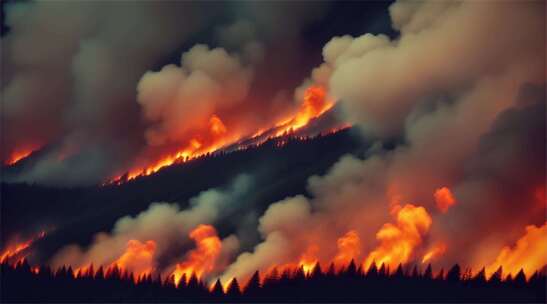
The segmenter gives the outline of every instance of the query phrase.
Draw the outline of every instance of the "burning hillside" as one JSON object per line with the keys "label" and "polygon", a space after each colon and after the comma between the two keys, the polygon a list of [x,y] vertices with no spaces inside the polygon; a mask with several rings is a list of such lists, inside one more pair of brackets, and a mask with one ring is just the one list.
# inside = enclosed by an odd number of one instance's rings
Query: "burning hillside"
{"label": "burning hillside", "polygon": [[[547,263],[546,179],[545,2],[407,1],[390,2],[244,2],[141,2],[130,8],[122,3],[21,2],[4,4],[2,41],[6,41],[5,76],[2,80],[2,226],[0,264],[11,277],[1,281],[16,289],[34,279],[54,284],[131,289],[186,290],[197,299],[234,300],[266,294],[261,300],[275,300],[275,285],[297,292],[299,286],[332,286],[354,292],[360,284],[387,289],[390,282],[404,293],[415,287],[439,288],[460,300],[497,300],[496,291],[515,300],[544,300],[544,295],[536,297]],[[469,294],[475,285],[485,292],[478,297],[457,298],[460,291]],[[353,294],[331,300],[364,300]],[[370,299],[391,300],[375,294]],[[424,300],[414,293],[409,300]]]}

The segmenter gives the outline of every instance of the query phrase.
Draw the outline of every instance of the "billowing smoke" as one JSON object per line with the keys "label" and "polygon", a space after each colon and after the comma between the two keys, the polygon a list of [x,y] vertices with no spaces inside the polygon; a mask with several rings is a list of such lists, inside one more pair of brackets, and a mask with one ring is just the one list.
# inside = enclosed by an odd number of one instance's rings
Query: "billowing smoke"
{"label": "billowing smoke", "polygon": [[[156,204],[138,216],[119,219],[111,234],[100,234],[89,248],[69,247],[57,255],[54,264],[65,263],[81,266],[92,261],[98,265],[112,263],[125,257],[141,269],[178,267],[184,274],[197,259],[202,268],[226,282],[233,277],[246,278],[256,270],[267,271],[274,267],[307,266],[316,262],[344,264],[353,259],[364,268],[373,263],[384,263],[392,269],[399,264],[431,262],[444,267],[457,262],[474,268],[487,266],[489,270],[501,264],[513,272],[521,266],[529,271],[547,263],[544,250],[538,244],[545,236],[545,4],[541,2],[431,2],[399,1],[390,6],[392,26],[401,34],[394,40],[385,35],[365,34],[359,37],[334,37],[323,48],[323,63],[314,69],[307,79],[294,82],[295,92],[289,94],[273,84],[284,78],[277,75],[298,56],[286,48],[273,55],[272,42],[281,37],[290,45],[298,44],[298,38],[271,27],[279,17],[276,10],[267,13],[267,18],[243,19],[215,29],[221,48],[199,44],[182,52],[180,63],[156,69],[144,65],[132,80],[138,94],[132,105],[143,111],[136,116],[140,141],[132,155],[144,162],[157,155],[177,153],[185,157],[223,142],[219,134],[243,136],[248,125],[260,128],[283,116],[283,110],[305,94],[303,89],[312,84],[325,89],[341,108],[343,119],[353,123],[367,140],[375,142],[363,159],[350,155],[343,156],[324,176],[309,176],[306,195],[296,195],[271,204],[259,219],[257,229],[262,239],[253,249],[231,257],[238,249],[236,236],[230,236],[221,240],[212,224],[222,216],[242,186],[237,182],[228,191],[210,190],[193,199],[191,209],[180,211],[176,205]],[[90,84],[105,101],[113,96],[99,88],[105,79],[88,79],[80,75],[84,92]],[[107,124],[97,129],[95,121],[82,118],[73,124],[93,126],[93,132],[111,132]],[[68,128],[70,137],[93,143],[94,136]],[[74,113],[87,113],[83,96],[76,94]],[[77,151],[92,151],[98,160],[112,156],[103,150],[83,149],[79,145]],[[109,51],[91,43],[86,49],[97,56]],[[179,244],[181,256],[161,262]],[[134,251],[152,252],[158,258],[147,259],[148,255],[134,255]],[[96,75],[112,66],[96,64]],[[288,24],[300,27],[307,22],[305,18]],[[200,253],[211,258],[204,261],[197,258]],[[131,87],[122,78],[118,85]],[[285,59],[274,65],[273,57]],[[261,34],[270,40],[256,41]],[[398,144],[388,150],[386,142]],[[105,110],[98,105],[88,110]],[[256,32],[248,22],[258,24]],[[89,166],[90,173],[99,167]]]}
{"label": "billowing smoke", "polygon": [[[431,261],[445,267],[455,262],[475,268],[494,264],[503,246],[513,244],[522,236],[527,225],[543,226],[545,211],[545,85],[544,2],[400,2],[390,6],[393,28],[400,30],[400,37],[391,41],[387,36],[366,34],[360,37],[334,37],[323,49],[324,63],[312,71],[311,81],[328,85],[331,94],[338,98],[346,119],[356,124],[367,138],[378,138],[378,144],[373,146],[364,160],[345,155],[324,177],[309,177],[308,188],[311,198],[297,196],[271,205],[260,220],[259,230],[265,240],[250,252],[244,253],[225,271],[224,280],[234,276],[247,277],[255,268],[266,270],[275,263],[297,263],[304,252],[313,244],[320,246],[317,261],[333,261],[337,240],[349,231],[355,230],[361,239],[361,260],[384,260],[390,267],[390,243],[402,240],[407,258],[397,258],[397,262]],[[397,213],[397,225],[392,225],[389,214],[413,205],[424,221],[407,226]],[[388,152],[380,148],[382,139],[400,138],[404,142]],[[546,264],[545,254],[529,254],[535,266]],[[543,228],[527,228],[530,240],[538,240]],[[518,241],[516,251],[522,251],[524,241]],[[518,266],[510,265],[512,272]],[[504,249],[508,257],[510,249]]]}
{"label": "billowing smoke", "polygon": [[[139,269],[150,269],[161,272],[164,268],[172,271],[176,262],[183,260],[187,249],[192,247],[192,231],[201,225],[214,223],[223,213],[237,207],[242,195],[249,191],[251,184],[249,176],[241,175],[235,179],[229,187],[207,190],[190,199],[190,205],[188,209],[180,210],[177,204],[161,203],[154,203],[146,210],[133,217],[129,216],[121,218],[115,223],[111,233],[100,232],[96,235],[92,244],[87,248],[82,248],[77,245],[69,245],[59,251],[52,259],[52,266],[71,265],[76,268],[88,267],[92,263],[95,267],[102,266],[108,266],[116,262],[137,273]],[[238,249],[238,240],[233,234],[219,241],[218,265],[225,264],[227,259]],[[143,251],[152,252],[143,260],[137,253]],[[120,263],[122,259],[133,263]]]}
{"label": "billowing smoke", "polygon": [[[3,71],[2,98],[3,137],[2,160],[17,151],[28,149],[33,150],[53,145],[52,149],[37,166],[26,171],[19,179],[53,184],[66,183],[80,184],[99,181],[117,167],[126,165],[127,157],[140,145],[142,125],[139,120],[139,108],[134,101],[136,83],[145,70],[180,44],[207,19],[208,13],[196,5],[185,3],[167,4],[137,3],[129,8],[122,3],[21,2],[6,5],[7,23],[11,31],[1,40],[6,53],[6,67]],[[204,16],[199,21],[197,15]],[[118,123],[123,117],[123,124]]]}
{"label": "billowing smoke", "polygon": [[[11,163],[32,152],[40,150],[37,160],[20,171],[4,176],[5,180],[60,185],[79,185],[105,182],[132,170],[155,165],[167,156],[184,157],[193,152],[206,153],[270,126],[296,109],[291,93],[312,62],[301,65],[301,58],[307,58],[300,43],[302,28],[321,17],[324,5],[302,4],[274,4],[268,11],[251,3],[242,3],[140,2],[129,6],[125,3],[18,2],[5,4],[7,33],[2,38],[3,51],[2,100],[2,163]],[[174,55],[183,57],[171,64]],[[280,32],[280,19],[285,26]]]}

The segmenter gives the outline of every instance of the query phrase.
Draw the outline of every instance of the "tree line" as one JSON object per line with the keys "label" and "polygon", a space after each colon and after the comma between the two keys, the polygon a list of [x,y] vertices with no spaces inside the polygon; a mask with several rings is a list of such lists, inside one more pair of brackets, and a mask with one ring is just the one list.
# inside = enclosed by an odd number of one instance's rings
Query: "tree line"
{"label": "tree line", "polygon": [[546,277],[544,272],[536,272],[528,280],[522,270],[515,276],[504,276],[502,268],[498,269],[490,278],[486,277],[484,269],[473,275],[468,269],[463,271],[457,263],[447,271],[441,270],[434,274],[430,264],[423,272],[416,267],[409,269],[401,265],[393,272],[383,265],[379,267],[373,265],[365,272],[353,262],[338,272],[332,264],[324,270],[319,263],[307,274],[302,268],[280,271],[275,269],[263,277],[258,271],[243,285],[235,278],[224,287],[218,280],[210,287],[194,275],[182,278],[179,285],[175,285],[173,277],[163,278],[159,276],[147,275],[137,279],[133,274],[117,268],[106,270],[101,267],[94,270],[92,266],[84,273],[75,273],[71,267],[62,267],[54,271],[47,266],[32,268],[25,260],[14,265],[4,263],[0,265],[1,275],[1,302],[497,302],[538,302],[545,303]]}

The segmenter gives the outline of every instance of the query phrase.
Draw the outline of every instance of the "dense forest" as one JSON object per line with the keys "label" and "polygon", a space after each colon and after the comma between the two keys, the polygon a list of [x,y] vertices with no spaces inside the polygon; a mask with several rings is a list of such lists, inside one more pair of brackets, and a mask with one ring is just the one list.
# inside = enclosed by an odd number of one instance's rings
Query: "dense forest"
{"label": "dense forest", "polygon": [[189,278],[183,277],[177,287],[172,277],[166,278],[150,275],[137,279],[131,274],[116,268],[106,271],[102,268],[94,270],[92,266],[86,273],[75,273],[69,266],[54,270],[47,267],[31,268],[25,260],[14,265],[1,264],[1,272],[2,302],[372,302],[545,302],[546,282],[545,272],[537,272],[528,279],[522,271],[515,276],[504,276],[501,268],[487,280],[484,270],[472,276],[469,270],[462,270],[459,265],[455,265],[447,271],[441,270],[434,272],[429,264],[424,271],[419,271],[417,267],[407,268],[400,266],[392,272],[382,265],[379,269],[374,264],[366,272],[352,262],[342,270],[336,271],[333,265],[324,270],[318,263],[308,274],[301,268],[281,271],[273,270],[264,277],[257,271],[248,281],[243,284],[234,279],[223,287],[218,279],[213,285],[208,286],[194,275]]}

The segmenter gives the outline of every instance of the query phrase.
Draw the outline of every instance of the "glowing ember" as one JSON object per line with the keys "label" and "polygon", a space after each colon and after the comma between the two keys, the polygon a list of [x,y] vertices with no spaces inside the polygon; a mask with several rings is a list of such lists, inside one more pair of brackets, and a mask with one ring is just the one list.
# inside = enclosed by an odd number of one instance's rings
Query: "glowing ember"
{"label": "glowing ember", "polygon": [[415,206],[410,203],[401,208],[396,208],[396,216],[397,224],[388,223],[384,224],[376,234],[376,238],[380,241],[380,245],[367,256],[364,265],[364,269],[368,269],[374,261],[378,265],[384,264],[393,269],[400,264],[404,264],[411,258],[414,248],[422,243],[422,235],[428,231],[433,221],[425,208]]}
{"label": "glowing ember", "polygon": [[16,243],[12,245],[7,247],[0,255],[0,263],[4,263],[5,262],[9,259],[18,256],[24,252],[29,248],[31,247],[34,242],[45,237],[46,234],[45,231],[41,231],[39,234],[28,240],[24,242],[20,243]]}
{"label": "glowing ember", "polygon": [[217,259],[221,250],[221,241],[218,237],[215,228],[210,225],[200,225],[190,233],[190,238],[196,242],[196,248],[188,253],[185,261],[177,264],[173,274],[177,286],[184,275],[188,281],[194,273],[199,278],[213,270]]}
{"label": "glowing ember", "polygon": [[445,187],[444,187],[437,189],[434,194],[435,201],[438,208],[442,213],[446,213],[450,207],[456,203],[456,201],[452,193],[449,188]]}
{"label": "glowing ember", "polygon": [[535,272],[547,264],[547,222],[546,222],[540,227],[533,225],[526,226],[526,234],[519,239],[514,247],[506,246],[501,250],[494,263],[485,268],[487,276],[492,275],[500,266],[503,267],[504,274],[510,274],[514,276],[522,269],[529,278]]}

